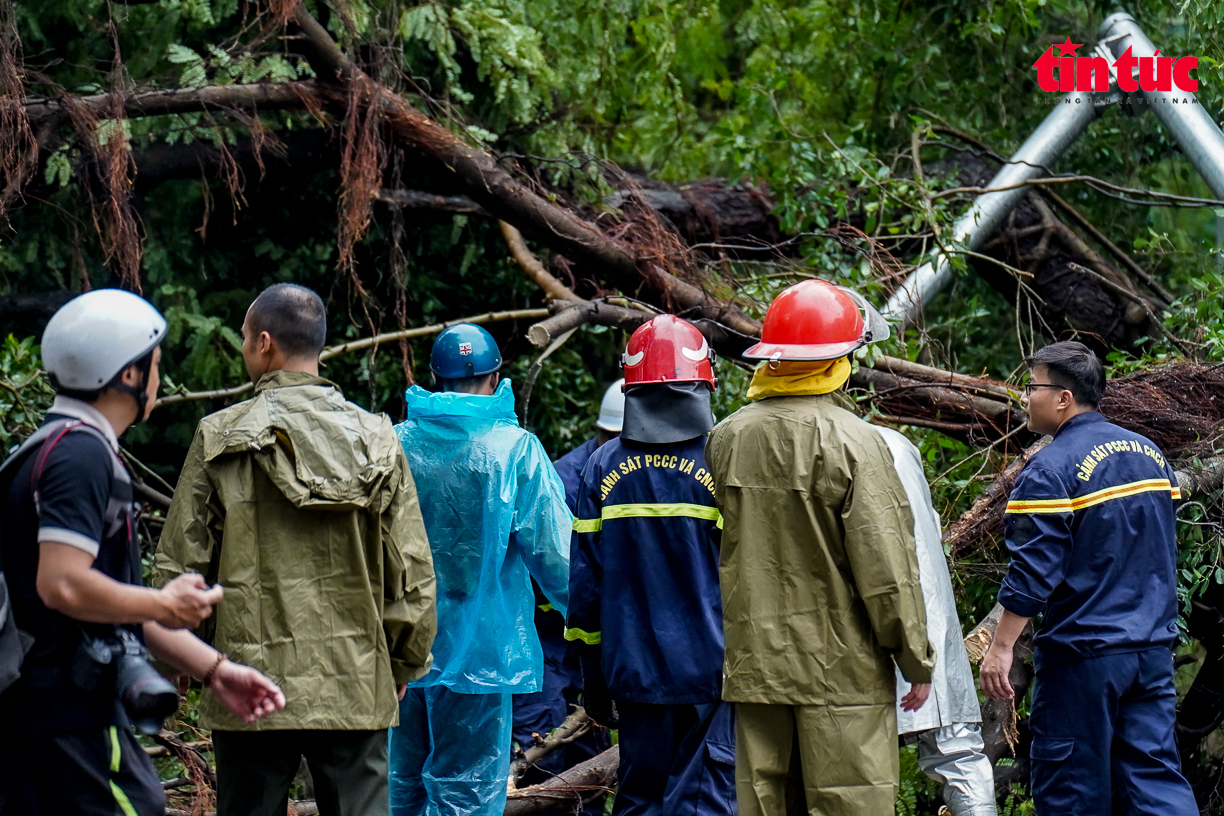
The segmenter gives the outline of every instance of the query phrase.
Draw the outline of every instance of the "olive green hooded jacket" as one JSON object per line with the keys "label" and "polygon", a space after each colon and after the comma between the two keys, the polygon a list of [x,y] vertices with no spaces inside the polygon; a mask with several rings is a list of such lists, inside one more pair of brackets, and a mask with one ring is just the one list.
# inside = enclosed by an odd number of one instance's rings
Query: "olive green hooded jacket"
{"label": "olive green hooded jacket", "polygon": [[247,726],[207,693],[200,704],[202,725],[225,730],[334,729],[374,731],[398,723],[396,685],[424,676],[431,662],[430,649],[436,632],[435,585],[432,558],[409,466],[389,420],[346,401],[337,387],[326,380],[299,372],[275,371],[258,380],[253,398],[203,418],[198,426],[177,486],[155,558],[155,579],[162,584],[183,572],[197,572],[226,591],[200,635],[235,661],[255,667],[282,686],[287,702],[284,710]]}
{"label": "olive green hooded jacket", "polygon": [[731,701],[796,705],[864,705],[890,703],[895,699],[894,661],[909,682],[930,683],[935,654],[928,640],[910,507],[885,442],[870,425],[836,404],[834,395],[768,398],[740,409],[712,430],[706,452],[724,522],[720,565],[725,637],[724,698]]}

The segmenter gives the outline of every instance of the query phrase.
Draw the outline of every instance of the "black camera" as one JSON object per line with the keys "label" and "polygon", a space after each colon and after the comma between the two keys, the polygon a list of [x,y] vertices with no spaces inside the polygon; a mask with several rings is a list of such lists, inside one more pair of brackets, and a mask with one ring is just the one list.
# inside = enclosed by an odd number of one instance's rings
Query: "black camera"
{"label": "black camera", "polygon": [[142,734],[154,735],[160,732],[164,719],[177,711],[179,700],[175,687],[157,672],[149,662],[149,653],[142,643],[127,629],[116,628],[117,637],[104,639],[86,637],[79,648],[72,669],[73,682],[85,691],[94,691],[106,675],[113,677],[115,693],[132,723]]}

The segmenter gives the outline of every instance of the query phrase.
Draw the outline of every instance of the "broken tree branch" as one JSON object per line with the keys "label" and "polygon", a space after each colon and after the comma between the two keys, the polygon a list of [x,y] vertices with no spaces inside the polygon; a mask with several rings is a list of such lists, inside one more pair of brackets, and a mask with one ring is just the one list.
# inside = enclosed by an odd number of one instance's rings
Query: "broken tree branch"
{"label": "broken tree branch", "polygon": [[955,559],[972,548],[976,547],[986,538],[1001,529],[1004,508],[1020,472],[1031,457],[1049,443],[1051,437],[1044,437],[1012,460],[993,482],[978,496],[967,511],[945,531],[945,545],[952,558]]}
{"label": "broken tree branch", "polygon": [[[308,99],[314,99],[318,93],[316,81],[214,86],[182,89],[149,91],[119,94],[119,108],[124,118],[133,118],[214,110],[236,109],[251,112],[306,108]],[[89,96],[28,99],[23,106],[32,124],[55,124],[68,118],[70,106],[79,107],[95,119],[108,119],[115,113],[115,94],[99,94]]]}
{"label": "broken tree branch", "polygon": [[669,306],[716,320],[743,334],[759,333],[760,324],[734,306],[719,301],[696,286],[667,273],[645,259],[638,259],[630,247],[603,234],[573,213],[556,206],[514,178],[494,157],[469,145],[412,106],[405,98],[371,79],[345,55],[325,29],[298,3],[291,18],[302,36],[291,41],[321,78],[321,90],[333,108],[343,109],[351,95],[349,86],[356,85],[357,96],[380,113],[391,132],[404,146],[448,172],[456,190],[482,206],[491,216],[512,224],[525,235],[574,262],[595,271],[622,290],[632,293],[645,284]]}
{"label": "broken tree branch", "polygon": [[1162,300],[1164,306],[1168,306],[1175,300],[1174,296],[1125,252],[1101,232],[1075,208],[1051,190],[1046,189],[1039,192],[1052,203],[1065,215],[1086,232],[1121,263],[1158,297]]}
{"label": "broken tree branch", "polygon": [[1196,352],[1191,349],[1179,338],[1163,325],[1162,321],[1153,312],[1146,299],[1137,294],[1131,292],[1093,270],[1076,263],[1068,263],[1069,267],[1092,277],[1121,296],[1141,306],[1154,326],[1184,355],[1189,359],[1193,360],[1197,358]]}
{"label": "broken tree branch", "polygon": [[[381,334],[326,348],[320,353],[319,362],[325,362],[338,356],[359,351],[398,340],[433,335],[459,323],[484,324],[508,320],[537,319],[548,315],[548,309],[524,309],[487,313],[448,321],[441,323]],[[183,392],[169,395],[158,400],[157,407],[186,401],[208,399],[222,399],[241,395],[253,389],[252,382],[234,388],[199,392]]]}
{"label": "broken tree branch", "polygon": [[498,220],[498,224],[514,259],[527,276],[543,290],[547,298],[556,300],[576,302],[580,300],[571,289],[565,286],[554,276],[548,272],[527,246],[519,230],[507,222]]}
{"label": "broken tree branch", "polygon": [[[992,765],[1007,753],[1014,756],[1018,737],[1016,705],[1026,694],[1033,677],[1033,669],[1028,661],[1032,654],[1033,627],[1030,621],[1013,647],[1013,660],[1008,680],[1016,694],[1012,699],[998,700],[988,698],[981,706],[983,740],[985,744],[984,752],[990,758]],[[984,619],[965,638],[965,646],[970,659],[975,664],[980,664],[984,658],[994,637],[1004,609],[1001,605],[996,604]]]}
{"label": "broken tree branch", "polygon": [[382,188],[377,195],[377,200],[390,206],[411,209],[431,209],[460,214],[488,215],[481,206],[470,199],[462,196],[445,196],[413,190],[400,189],[392,190]]}
{"label": "broken tree branch", "polygon": [[583,708],[578,707],[550,735],[523,751],[521,756],[512,761],[510,771],[510,779],[513,781],[521,778],[528,770],[554,751],[572,743],[591,731],[595,726]]}
{"label": "broken tree branch", "polygon": [[619,746],[614,746],[606,751],[567,770],[543,783],[510,792],[504,812],[505,816],[530,816],[534,814],[565,810],[573,813],[583,802],[609,791],[619,766]]}

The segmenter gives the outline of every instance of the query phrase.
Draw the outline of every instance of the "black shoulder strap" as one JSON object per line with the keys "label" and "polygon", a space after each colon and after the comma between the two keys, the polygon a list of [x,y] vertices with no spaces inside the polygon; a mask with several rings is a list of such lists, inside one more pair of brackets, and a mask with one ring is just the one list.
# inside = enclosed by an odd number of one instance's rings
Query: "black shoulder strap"
{"label": "black shoulder strap", "polygon": [[105,524],[106,534],[113,535],[120,526],[128,523],[131,510],[131,478],[121,459],[114,451],[108,439],[102,431],[78,419],[62,419],[44,424],[6,458],[0,466],[0,497],[7,495],[7,486],[28,457],[40,452],[41,458],[31,475],[32,486],[36,509],[40,502],[37,485],[41,476],[42,466],[54,445],[69,433],[80,432],[89,433],[103,443],[111,458],[113,475],[111,495],[107,506]]}
{"label": "black shoulder strap", "polygon": [[41,426],[20,445],[14,449],[0,465],[0,482],[12,478],[27,458],[48,439],[64,431],[83,424],[80,420],[70,419],[63,419],[47,423]]}

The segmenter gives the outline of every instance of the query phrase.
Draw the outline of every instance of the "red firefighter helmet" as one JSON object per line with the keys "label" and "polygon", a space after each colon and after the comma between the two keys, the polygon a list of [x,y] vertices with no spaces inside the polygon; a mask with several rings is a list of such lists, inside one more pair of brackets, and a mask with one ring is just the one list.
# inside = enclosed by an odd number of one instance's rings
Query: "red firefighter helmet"
{"label": "red firefighter helmet", "polygon": [[832,360],[848,355],[863,345],[887,339],[891,331],[885,319],[857,293],[822,280],[810,279],[791,286],[778,295],[768,309],[762,329],[761,342],[743,352],[744,359],[777,361],[782,360],[809,361]]}
{"label": "red firefighter helmet", "polygon": [[657,383],[703,381],[713,389],[717,386],[713,371],[714,354],[705,338],[695,326],[673,315],[665,314],[655,317],[635,330],[628,343],[627,349],[622,358],[626,388],[635,385]]}

